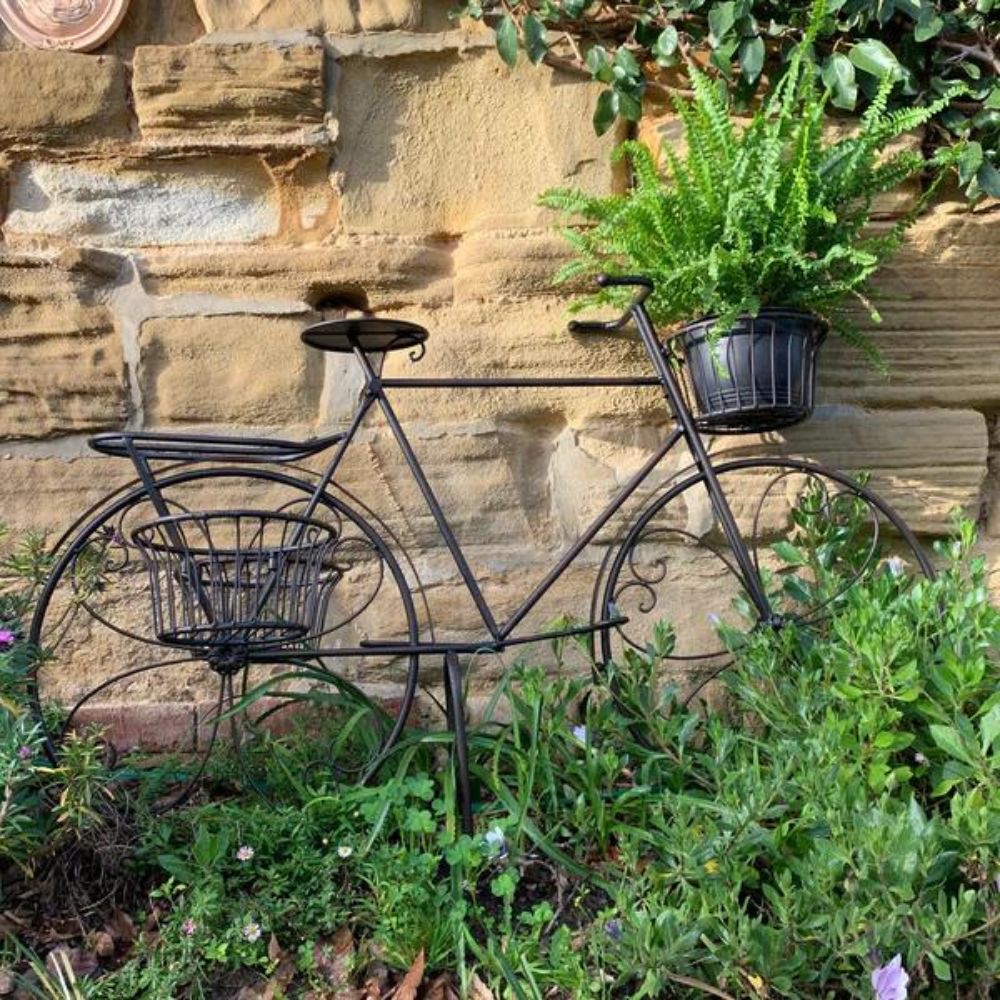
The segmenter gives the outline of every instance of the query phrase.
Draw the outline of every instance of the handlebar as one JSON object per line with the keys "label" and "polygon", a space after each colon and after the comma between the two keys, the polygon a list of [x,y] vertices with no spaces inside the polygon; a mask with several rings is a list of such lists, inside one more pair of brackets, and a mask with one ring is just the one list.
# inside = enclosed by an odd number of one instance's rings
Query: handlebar
{"label": "handlebar", "polygon": [[607,321],[571,321],[567,329],[572,333],[596,333],[615,332],[625,327],[632,318],[633,310],[642,305],[654,289],[653,281],[638,275],[616,276],[602,274],[597,276],[596,282],[600,288],[615,287],[635,287],[639,289],[628,308],[617,320]]}

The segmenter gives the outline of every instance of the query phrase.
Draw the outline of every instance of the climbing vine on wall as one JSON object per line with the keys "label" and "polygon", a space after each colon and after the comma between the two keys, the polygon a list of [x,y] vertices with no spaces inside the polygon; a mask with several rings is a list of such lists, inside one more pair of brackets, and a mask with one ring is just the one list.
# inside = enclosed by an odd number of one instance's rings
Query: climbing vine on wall
{"label": "climbing vine on wall", "polygon": [[[487,22],[494,28],[500,57],[513,66],[522,50],[532,63],[545,62],[585,73],[605,85],[596,102],[594,125],[599,134],[609,130],[617,119],[639,120],[644,97],[661,97],[686,85],[684,69],[690,60],[709,67],[728,84],[736,105],[749,105],[757,92],[782,69],[810,17],[810,4],[747,0],[462,0],[458,12]],[[1000,0],[827,0],[817,46],[823,82],[832,90],[832,106],[846,112],[861,110],[877,90],[878,80],[887,73],[896,77],[893,100],[901,105],[930,103],[960,82],[966,89],[935,117],[929,137],[934,141],[968,140],[959,168],[960,182],[971,200],[1000,195]]]}

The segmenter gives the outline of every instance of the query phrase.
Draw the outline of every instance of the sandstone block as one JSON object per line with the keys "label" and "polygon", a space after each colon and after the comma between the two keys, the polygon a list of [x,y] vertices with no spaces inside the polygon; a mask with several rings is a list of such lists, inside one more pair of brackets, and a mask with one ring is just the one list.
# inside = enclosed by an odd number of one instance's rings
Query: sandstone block
{"label": "sandstone block", "polygon": [[767,439],[754,438],[722,439],[715,452],[720,459],[755,454],[782,454],[811,459],[834,469],[853,474],[870,472],[872,488],[891,504],[915,531],[932,534],[946,534],[950,530],[951,514],[958,508],[975,517],[986,472],[988,444],[985,418],[973,410],[930,409],[868,412],[849,407],[820,407],[810,421]]}
{"label": "sandstone block", "polygon": [[[615,136],[595,137],[590,121],[594,89],[576,82],[570,87],[556,71],[528,66],[512,72],[489,51],[449,51],[381,58],[354,57],[342,59],[336,97],[340,129],[338,169],[342,174],[344,229],[348,232],[455,234],[474,228],[533,226],[547,216],[535,204],[538,193],[551,186],[568,182],[599,192],[610,188],[613,172],[608,157]],[[454,108],[462,107],[462,128],[454,128]]]}
{"label": "sandstone block", "polygon": [[310,39],[289,44],[245,43],[180,46],[141,46],[135,52],[133,76],[136,110],[144,141],[154,146],[274,148],[319,145],[329,141],[324,125],[323,92],[323,49],[318,40]]}
{"label": "sandstone block", "polygon": [[568,243],[556,232],[547,229],[507,232],[475,231],[463,237],[455,251],[455,297],[458,302],[493,299],[501,300],[567,293],[568,286],[555,286],[553,280],[560,267],[573,257]]}
{"label": "sandstone block", "polygon": [[34,456],[16,452],[0,453],[0,512],[3,522],[14,532],[39,531],[59,534],[68,528],[75,517],[116,487],[135,479],[135,473],[128,462],[98,457],[61,457],[57,454]]}
{"label": "sandstone block", "polygon": [[305,348],[298,336],[309,317],[239,315],[235,316],[186,316],[148,319],[140,329],[140,382],[147,418],[153,425],[188,424],[247,424],[276,426],[315,423],[322,386],[322,356]]}
{"label": "sandstone block", "polygon": [[121,62],[113,56],[92,56],[68,52],[23,50],[0,52],[0,92],[4,95],[0,110],[0,147],[14,143],[25,145],[79,145],[98,140],[128,137],[129,121],[125,75]]}
{"label": "sandstone block", "polygon": [[324,246],[295,248],[277,247],[265,254],[242,248],[193,248],[144,251],[137,261],[145,289],[156,295],[202,294],[293,300],[320,306],[332,301],[381,311],[416,304],[436,304],[452,299],[451,254],[439,243],[415,239],[375,237],[342,237]]}
{"label": "sandstone block", "polygon": [[989,214],[977,218],[954,203],[941,203],[919,223],[909,236],[907,244],[880,275],[876,286],[884,297],[875,298],[884,322],[876,326],[867,321],[861,324],[884,354],[889,370],[885,377],[868,369],[860,356],[833,337],[824,349],[819,365],[819,386],[822,399],[871,405],[912,407],[919,405],[971,406],[993,410],[1000,399],[1000,312],[1000,220]]}
{"label": "sandstone block", "polygon": [[175,244],[246,243],[273,236],[278,230],[280,215],[278,201],[266,171],[257,160],[221,157],[207,161],[167,162],[156,164],[125,164],[117,169],[62,163],[22,163],[15,167],[11,176],[8,214],[3,228],[8,239],[48,239],[84,241],[92,245],[131,246]]}
{"label": "sandstone block", "polygon": [[60,261],[9,254],[0,256],[0,438],[36,438],[113,426],[120,421],[125,403],[122,353],[109,310],[94,302],[93,294],[101,279],[68,254]]}
{"label": "sandstone block", "polygon": [[[536,297],[529,300],[504,304],[464,302],[451,308],[424,309],[416,307],[401,309],[395,314],[422,324],[430,331],[425,358],[415,368],[403,351],[387,357],[385,375],[534,377],[566,375],[646,376],[652,373],[650,363],[637,339],[630,334],[574,336],[567,332],[568,316],[565,301],[554,297]],[[399,413],[423,420],[498,419],[530,424],[561,419],[576,427],[597,417],[623,421],[662,420],[666,410],[659,386],[587,389],[520,388],[398,392],[395,398]]]}
{"label": "sandstone block", "polygon": [[299,29],[317,32],[349,33],[353,32],[391,30],[412,27],[420,22],[420,0],[359,0],[353,3],[347,0],[240,0],[194,0],[207,32],[215,32],[248,29]]}
{"label": "sandstone block", "polygon": [[120,754],[138,748],[147,751],[189,752],[195,749],[195,706],[189,703],[164,702],[138,703],[130,701],[125,703],[95,703],[84,706],[75,718],[76,729],[96,726],[104,730],[105,737]]}

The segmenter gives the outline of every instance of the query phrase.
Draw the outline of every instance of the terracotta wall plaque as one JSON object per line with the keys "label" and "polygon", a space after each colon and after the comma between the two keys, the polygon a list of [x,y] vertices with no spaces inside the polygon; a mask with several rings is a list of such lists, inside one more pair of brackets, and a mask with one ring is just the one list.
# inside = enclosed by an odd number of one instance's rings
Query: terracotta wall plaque
{"label": "terracotta wall plaque", "polygon": [[0,0],[0,17],[12,33],[23,42],[37,48],[86,51],[97,47],[109,38],[119,26],[128,8],[128,0]]}

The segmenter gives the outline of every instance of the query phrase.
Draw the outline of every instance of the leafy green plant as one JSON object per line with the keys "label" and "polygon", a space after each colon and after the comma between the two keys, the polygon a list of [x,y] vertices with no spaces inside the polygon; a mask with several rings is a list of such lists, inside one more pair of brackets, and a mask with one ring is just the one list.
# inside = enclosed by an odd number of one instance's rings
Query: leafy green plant
{"label": "leafy green plant", "polygon": [[[684,126],[684,155],[663,144],[663,177],[650,150],[637,142],[624,143],[615,155],[629,158],[635,171],[635,188],[625,194],[601,197],[566,189],[551,190],[541,197],[542,203],[590,226],[564,230],[578,257],[559,272],[558,280],[566,281],[600,273],[640,273],[653,280],[656,290],[649,301],[652,317],[661,324],[674,324],[714,315],[716,335],[741,314],[757,315],[764,306],[775,305],[813,311],[876,360],[877,353],[851,320],[847,305],[861,303],[877,321],[878,314],[869,297],[869,279],[896,249],[941,177],[941,168],[958,157],[958,150],[941,151],[929,163],[917,150],[886,151],[894,139],[924,123],[947,103],[947,96],[925,107],[892,112],[886,109],[892,79],[886,76],[854,134],[832,141],[824,134],[824,110],[834,91],[817,85],[817,70],[804,45],[797,49],[783,78],[745,128],[737,127],[722,91],[702,72],[692,68],[693,98],[675,98],[675,108]],[[904,217],[885,230],[871,226],[874,199],[927,169],[937,175]],[[575,309],[624,301],[622,289],[607,289],[576,300]]]}
{"label": "leafy green plant", "polygon": [[[638,121],[646,99],[661,103],[685,87],[688,67],[702,64],[725,83],[739,109],[747,109],[763,87],[773,85],[809,27],[809,5],[773,0],[643,0],[625,5],[605,0],[462,0],[458,12],[491,23],[501,58],[513,66],[522,50],[533,63],[545,62],[581,73],[603,85],[595,106],[594,128],[602,134],[620,118]],[[960,178],[971,202],[987,195],[1000,198],[1000,4],[993,0],[830,0],[813,43],[824,82],[832,88],[831,106],[839,112],[862,111],[879,91],[879,80],[889,74],[895,81],[890,97],[895,106],[932,105],[959,82],[965,88],[961,96],[935,108],[931,141],[968,138]]]}

